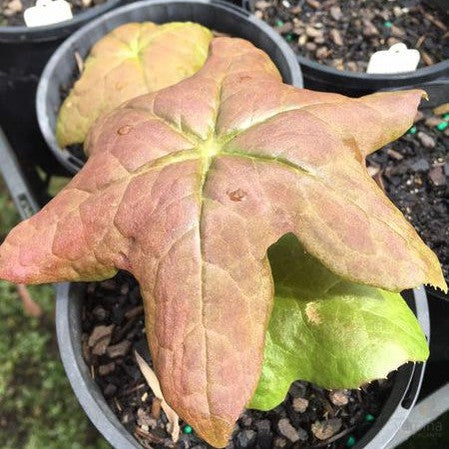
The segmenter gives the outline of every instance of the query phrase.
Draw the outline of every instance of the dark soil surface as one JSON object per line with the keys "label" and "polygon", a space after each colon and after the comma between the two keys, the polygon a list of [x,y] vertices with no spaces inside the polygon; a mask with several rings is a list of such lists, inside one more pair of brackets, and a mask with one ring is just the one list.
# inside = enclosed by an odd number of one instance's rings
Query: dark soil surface
{"label": "dark soil surface", "polygon": [[[35,0],[0,0],[0,26],[24,26],[25,24],[23,17],[24,10],[30,7],[35,6],[36,2]],[[106,0],[67,0],[71,5],[73,15],[81,12],[87,9],[106,2]]]}
{"label": "dark soil surface", "polygon": [[428,66],[449,58],[449,36],[448,17],[420,0],[342,0],[255,0],[255,14],[275,28],[290,44],[295,52],[313,60],[340,70],[365,72],[371,55],[376,51],[388,49],[393,44],[403,42],[410,48],[418,49],[421,54],[420,67]]}
{"label": "dark soil surface", "polygon": [[[167,431],[167,419],[140,371],[133,355],[135,350],[151,364],[144,329],[142,301],[136,281],[127,273],[119,273],[114,279],[99,283],[88,284],[82,317],[83,327],[83,354],[92,374],[116,416],[139,441],[143,447],[188,449],[209,449],[185,423],[181,423],[182,434],[177,444],[173,443]],[[391,389],[392,379],[373,383],[358,390],[327,391],[307,382],[295,382],[292,386],[286,400],[274,410],[267,412],[248,410],[244,412],[239,420],[231,441],[226,449],[319,448],[341,449],[353,446],[375,421]]]}
{"label": "dark soil surface", "polygon": [[443,117],[434,115],[429,111],[424,115],[420,113],[414,127],[400,139],[388,145],[368,158],[368,165],[370,172],[374,178],[390,198],[414,226],[425,242],[436,252],[442,265],[445,278],[449,283],[449,115]]}

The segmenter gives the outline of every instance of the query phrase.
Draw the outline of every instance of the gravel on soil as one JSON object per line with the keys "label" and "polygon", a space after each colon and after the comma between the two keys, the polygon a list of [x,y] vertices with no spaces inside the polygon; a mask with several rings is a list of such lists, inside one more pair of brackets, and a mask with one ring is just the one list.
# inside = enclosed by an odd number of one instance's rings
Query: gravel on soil
{"label": "gravel on soil", "polygon": [[327,0],[323,1],[313,0],[256,0],[254,4],[256,16],[273,26],[290,44],[295,52],[310,59],[340,70],[359,72],[365,72],[371,55],[376,51],[385,50],[399,42],[405,43],[407,47],[419,50],[421,55],[420,67],[429,66],[449,58],[449,18],[422,0]]}

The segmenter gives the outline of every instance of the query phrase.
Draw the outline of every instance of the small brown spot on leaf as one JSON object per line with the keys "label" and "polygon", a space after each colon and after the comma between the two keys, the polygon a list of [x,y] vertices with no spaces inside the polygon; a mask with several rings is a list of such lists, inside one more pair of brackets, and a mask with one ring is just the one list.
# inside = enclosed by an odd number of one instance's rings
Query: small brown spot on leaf
{"label": "small brown spot on leaf", "polygon": [[231,192],[228,192],[228,195],[231,200],[231,201],[238,202],[242,201],[246,196],[247,195],[246,192],[239,188],[239,189],[236,190]]}
{"label": "small brown spot on leaf", "polygon": [[120,135],[124,135],[128,134],[131,130],[131,127],[127,125],[123,125],[125,126],[120,127],[117,132]]}

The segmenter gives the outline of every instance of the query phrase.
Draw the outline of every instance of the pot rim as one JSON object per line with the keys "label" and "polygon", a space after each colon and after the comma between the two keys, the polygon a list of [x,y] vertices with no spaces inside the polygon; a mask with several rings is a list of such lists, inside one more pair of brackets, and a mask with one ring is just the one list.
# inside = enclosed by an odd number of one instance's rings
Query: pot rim
{"label": "pot rim", "polygon": [[53,40],[69,35],[77,28],[84,23],[111,9],[120,4],[123,0],[106,0],[103,4],[97,5],[74,15],[72,19],[67,20],[60,22],[54,24],[34,27],[20,26],[0,26],[0,42],[5,43],[39,42]]}
{"label": "pot rim", "polygon": [[[86,284],[74,283],[63,283],[57,285],[56,318],[56,329],[59,350],[64,367],[75,395],[91,421],[112,446],[118,449],[141,449],[141,445],[132,436],[111,410],[99,388],[93,379],[82,355],[81,340],[81,325],[80,320],[81,294]],[[390,442],[406,419],[417,399],[425,369],[425,363],[408,364],[399,367],[391,394],[386,401],[378,418],[371,428],[355,445],[353,449],[383,449]],[[430,337],[430,323],[426,291],[422,286],[411,291],[416,315],[428,341]]]}

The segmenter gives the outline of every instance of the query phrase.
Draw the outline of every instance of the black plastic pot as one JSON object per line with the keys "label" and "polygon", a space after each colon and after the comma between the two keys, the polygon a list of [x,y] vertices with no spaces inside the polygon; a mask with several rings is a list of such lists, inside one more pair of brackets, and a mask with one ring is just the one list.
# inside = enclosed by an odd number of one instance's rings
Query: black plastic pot
{"label": "black plastic pot", "polygon": [[[57,289],[56,323],[59,349],[66,372],[78,400],[93,423],[115,449],[141,449],[140,445],[125,428],[111,410],[91,375],[82,355],[81,338],[82,331],[80,318],[82,301],[85,293],[85,284],[60,284]],[[353,448],[357,449],[383,449],[393,437],[407,417],[417,398],[424,373],[424,364],[409,364],[400,368],[396,375],[392,392],[384,406],[381,414],[367,433]],[[411,307],[416,309],[417,316],[427,336],[429,336],[429,319],[425,289],[421,288],[407,293],[408,301]]]}
{"label": "black plastic pot", "polygon": [[[66,372],[78,400],[93,423],[115,449],[141,449],[141,447],[112,412],[98,387],[92,378],[88,367],[84,361],[82,354],[81,337],[82,333],[81,312],[82,301],[86,288],[85,284],[66,283],[57,285],[56,324],[59,349]],[[418,396],[423,378],[425,364],[406,364],[397,371],[392,391],[384,406],[380,415],[367,433],[353,448],[357,449],[383,449],[394,436],[407,417]],[[20,213],[23,218],[27,218],[38,209],[21,171],[14,154],[3,134],[0,131],[0,168]],[[422,287],[404,294],[410,307],[414,310],[428,340],[430,335],[429,310],[425,291]]]}
{"label": "black plastic pot", "polygon": [[430,347],[431,351],[430,360],[434,362],[445,362],[449,361],[449,344],[448,346],[449,330],[448,326],[449,320],[449,293],[444,293],[439,290],[438,291],[432,288],[426,288],[428,299],[429,297],[429,312],[431,321],[432,335],[432,339]]}
{"label": "black plastic pot", "polygon": [[28,184],[16,157],[2,129],[0,127],[0,173],[3,178],[16,207],[20,214],[22,219],[30,218],[39,208],[34,196],[31,192],[30,186]]}
{"label": "black plastic pot", "polygon": [[61,103],[60,86],[70,87],[73,82],[73,75],[76,69],[73,55],[76,50],[84,58],[94,44],[108,32],[122,24],[132,22],[152,21],[158,23],[174,21],[193,21],[212,29],[249,40],[257,46],[267,52],[279,69],[285,82],[302,87],[302,75],[293,52],[282,38],[269,26],[233,4],[221,1],[209,0],[147,0],[122,7],[99,18],[81,29],[61,45],[49,61],[42,75],[37,91],[37,112],[40,129],[48,145],[63,166],[73,173],[77,172],[83,163],[68,152],[59,148],[54,133],[56,117]]}
{"label": "black plastic pot", "polygon": [[[429,96],[429,101],[424,103],[422,107],[433,107],[449,101],[449,59],[429,67],[421,68],[413,72],[388,75],[372,74],[343,71],[316,62],[298,54],[297,59],[301,67],[304,78],[304,87],[314,90],[336,92],[353,97],[357,97],[378,91],[387,90],[400,90],[418,87],[426,90]],[[449,0],[428,0],[429,3],[439,7],[445,12],[449,13]],[[249,11],[254,12],[254,5],[256,0],[242,0],[242,7]]]}
{"label": "black plastic pot", "polygon": [[109,0],[103,4],[89,9],[76,15],[71,20],[47,26],[29,28],[25,26],[0,27],[0,125],[18,154],[21,161],[26,160],[40,166],[47,172],[60,171],[59,165],[48,150],[38,128],[35,107],[35,95],[40,74],[51,55],[64,39],[84,24],[107,11],[121,4],[124,0]]}

